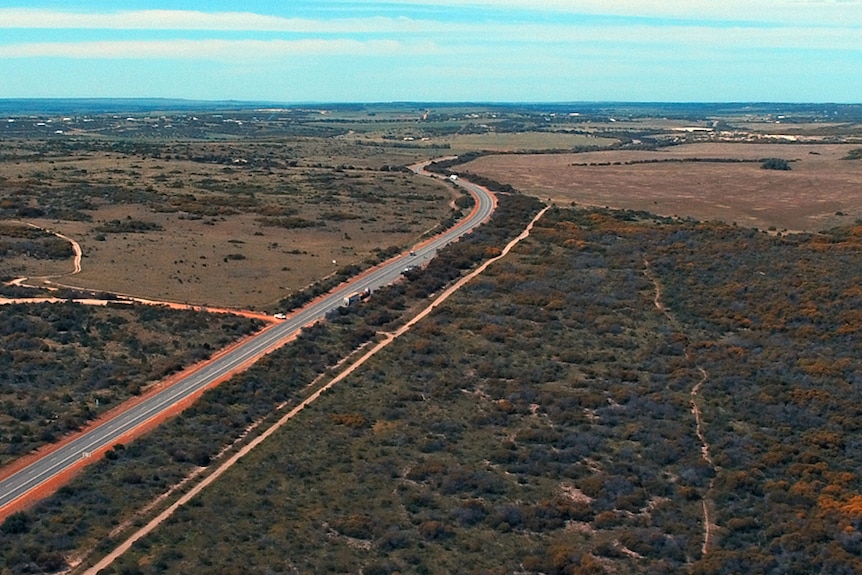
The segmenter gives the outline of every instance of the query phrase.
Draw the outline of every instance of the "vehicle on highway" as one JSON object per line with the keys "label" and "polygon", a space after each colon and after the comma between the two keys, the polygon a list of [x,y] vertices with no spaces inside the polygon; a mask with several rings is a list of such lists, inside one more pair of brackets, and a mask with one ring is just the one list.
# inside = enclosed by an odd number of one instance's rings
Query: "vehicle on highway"
{"label": "vehicle on highway", "polygon": [[[304,307],[285,315],[284,321],[280,321],[215,357],[211,361],[191,369],[169,385],[159,389],[108,419],[92,426],[70,438],[19,470],[0,480],[0,513],[13,508],[46,485],[58,486],[63,477],[115,444],[131,440],[152,422],[165,419],[179,406],[196,397],[205,390],[246,367],[292,338],[304,327],[321,320],[347,300],[354,303],[373,290],[400,280],[407,262],[413,261],[409,255],[401,254],[371,269],[320,297]],[[439,250],[490,218],[496,204],[494,197],[489,191],[462,178],[456,183],[474,196],[476,204],[472,212],[456,225],[422,244],[415,252],[424,261],[431,260]],[[410,167],[415,174],[425,177],[436,177],[423,170],[428,161]]]}
{"label": "vehicle on highway", "polygon": [[355,303],[366,299],[370,297],[371,291],[369,288],[367,288],[359,292],[355,292],[343,298],[343,306],[349,306]]}

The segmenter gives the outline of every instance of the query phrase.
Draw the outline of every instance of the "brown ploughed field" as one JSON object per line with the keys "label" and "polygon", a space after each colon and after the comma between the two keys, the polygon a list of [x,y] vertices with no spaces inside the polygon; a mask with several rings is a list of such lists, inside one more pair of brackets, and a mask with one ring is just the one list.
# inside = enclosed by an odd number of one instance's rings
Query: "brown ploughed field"
{"label": "brown ploughed field", "polygon": [[[560,203],[644,210],[663,215],[730,222],[757,228],[796,231],[815,231],[852,223],[862,217],[862,161],[843,159],[854,146],[834,144],[780,144],[704,143],[682,145],[658,151],[615,150],[570,154],[503,155],[482,157],[461,168],[511,185],[523,192]],[[782,158],[790,162],[791,171],[761,169],[760,158]]]}

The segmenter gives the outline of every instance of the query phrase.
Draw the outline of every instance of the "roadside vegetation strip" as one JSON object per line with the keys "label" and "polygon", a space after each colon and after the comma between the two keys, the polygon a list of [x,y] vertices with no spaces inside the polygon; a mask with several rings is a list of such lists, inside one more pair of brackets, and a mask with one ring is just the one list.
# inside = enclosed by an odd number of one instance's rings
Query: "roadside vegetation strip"
{"label": "roadside vegetation strip", "polygon": [[[295,318],[290,327],[296,331],[290,334],[285,330],[281,330],[281,334],[278,339],[261,346],[249,342],[249,349],[253,345],[259,349],[255,350],[239,364],[227,371],[217,378],[204,385],[196,385],[198,391],[184,392],[188,394],[185,399],[181,399],[174,405],[165,408],[165,416],[160,413],[148,418],[145,423],[135,424],[148,431],[158,422],[164,421],[168,416],[176,413],[202,394],[204,389],[214,386],[226,379],[231,375],[243,370],[267,353],[291,340],[302,326]],[[474,208],[471,214],[472,219],[463,220],[458,226],[450,231],[448,235],[440,235],[436,240],[442,246],[454,239],[453,233],[459,234],[464,233],[479,223],[476,219],[479,202],[479,193],[475,190],[470,190],[474,195],[476,200]],[[30,502],[25,493],[12,501],[8,501],[4,507],[7,513],[11,513],[13,509],[18,510],[22,504]],[[328,303],[324,306],[309,310],[308,319],[301,321],[310,322],[317,321],[318,315],[323,313],[323,309],[328,309],[332,306]],[[109,443],[139,436],[143,431],[130,430],[108,441]],[[91,455],[101,455],[109,449],[108,442],[95,449],[85,448],[89,451],[93,451]],[[484,190],[485,198],[490,199],[485,205],[489,217],[496,203],[491,200],[492,196]],[[90,457],[72,463],[72,468],[77,469],[85,464]],[[394,266],[396,267],[401,264],[395,260],[390,260],[387,265],[390,272]],[[388,271],[380,266],[376,266],[365,273],[369,274],[373,271]],[[54,480],[50,479],[45,483],[53,487],[57,486]],[[338,293],[329,292],[329,299],[334,298]],[[197,370],[189,372],[190,378]],[[211,360],[203,365],[212,364],[214,360]],[[266,329],[257,336],[263,336]],[[124,413],[128,410],[122,410],[118,413]],[[396,271],[394,277],[399,277]],[[14,492],[10,491],[4,497]],[[220,356],[225,357],[227,352]],[[361,279],[365,274],[360,274]],[[384,281],[390,282],[391,278]],[[79,437],[84,434],[78,434]]]}
{"label": "roadside vegetation strip", "polygon": [[[135,522],[144,519],[164,505],[172,506],[174,504],[169,502],[175,497],[180,496],[185,489],[189,489],[195,481],[213,471],[208,467],[197,467],[179,482],[172,486],[165,492],[161,494],[131,517],[121,523],[108,534],[108,538],[120,537],[124,532],[132,527]],[[244,448],[243,443],[259,428],[272,418],[271,414],[266,414],[253,422],[231,443],[227,445],[217,454],[213,458],[214,462],[222,459],[231,453]],[[323,380],[332,373],[336,373],[368,344],[366,343],[355,353],[345,357],[334,366],[307,385],[305,389],[313,389]],[[94,548],[85,551],[79,555],[77,559],[70,561],[70,568],[74,569],[87,561],[88,556],[96,550]],[[276,414],[283,411],[288,406],[288,402],[284,402],[277,406],[273,413]],[[107,558],[103,558],[99,563],[104,565]]]}
{"label": "roadside vegetation strip", "polygon": [[[165,490],[166,482],[179,483],[189,472],[190,465],[206,466],[221,448],[235,440],[235,429],[246,427],[250,418],[258,418],[273,412],[283,400],[300,401],[306,394],[297,392],[325,366],[335,364],[379,331],[397,329],[403,310],[426,304],[428,295],[437,293],[467,270],[501,251],[497,246],[509,241],[542,206],[535,199],[518,195],[500,197],[500,206],[488,224],[441,250],[427,267],[410,274],[407,280],[382,289],[370,303],[357,307],[339,308],[325,325],[316,324],[303,331],[295,345],[287,346],[257,364],[248,372],[232,379],[231,383],[214,388],[190,409],[145,438],[122,450],[113,450],[113,456],[102,460],[82,477],[63,489],[63,493],[42,502],[18,517],[29,526],[24,532],[5,541],[8,556],[25,563],[50,559],[62,553],[61,564],[73,549],[88,549],[100,540],[104,546],[110,542],[104,517],[115,517],[114,525],[127,520],[130,511],[144,507]],[[55,522],[48,517],[56,517],[57,521],[83,524],[65,547],[56,548],[49,543]],[[123,487],[123,499],[104,494],[114,494],[118,485]],[[339,317],[351,318],[342,327]]]}
{"label": "roadside vegetation strip", "polygon": [[[642,462],[682,445],[663,445],[664,437],[679,439],[679,425],[687,423],[684,390],[667,392],[667,382],[638,375],[612,376],[617,370],[639,369],[638,358],[670,360],[675,352],[655,342],[673,342],[665,317],[652,312],[640,266],[601,273],[602,283],[589,282],[592,272],[571,259],[585,256],[563,236],[559,246],[542,242],[557,231],[568,231],[547,212],[525,241],[367,363],[246,459],[111,566],[115,572],[159,564],[172,573],[228,571],[247,560],[247,572],[275,565],[302,572],[370,572],[386,562],[396,563],[383,572],[428,572],[497,571],[564,572],[552,559],[576,561],[589,552],[632,565],[666,550],[661,542],[667,528],[694,557],[699,557],[700,501],[682,501],[683,510],[669,505],[675,475],[687,465],[699,463],[699,452],[685,450],[683,465],[648,470]],[[634,346],[636,334],[620,342],[620,331],[609,329],[606,313],[614,314],[625,335],[641,317],[659,331]],[[375,302],[343,311],[344,327],[374,318]],[[608,337],[594,339],[589,336],[600,320]],[[398,293],[408,293],[417,281],[407,280]],[[591,242],[585,252],[600,252],[599,242]],[[672,413],[657,408],[656,401],[674,408]],[[266,535],[273,537],[264,547],[256,544]],[[343,325],[337,316],[327,326]]]}
{"label": "roadside vegetation strip", "polygon": [[[200,490],[194,481],[205,481],[209,474],[219,470],[221,466],[212,466],[196,467],[181,480],[156,497],[132,516],[126,519],[109,533],[105,541],[121,536],[134,525],[150,517],[152,522],[153,513],[158,512],[159,517],[169,510],[181,505],[177,497],[187,501],[189,497]],[[270,413],[266,413],[245,428],[242,433],[213,456],[212,460],[216,462],[233,453],[233,458],[241,452],[246,453],[248,445],[243,445],[255,431],[289,406],[289,402],[282,402]],[[355,352],[345,356],[337,363],[319,375],[303,389],[307,390],[315,389],[320,383],[335,374],[356,355],[370,343],[366,342]],[[89,567],[88,557],[93,554],[100,545],[94,545],[69,559],[69,566],[73,573],[79,568],[87,569],[87,573],[99,571],[100,567]],[[106,556],[98,564],[105,568],[110,562]],[[322,389],[317,389],[317,396],[321,393]],[[260,438],[251,438],[252,443]]]}
{"label": "roadside vegetation strip", "polygon": [[[35,462],[46,457],[72,442],[174,385],[184,379],[203,369],[213,361],[223,357],[250,340],[254,336],[247,336],[218,351],[209,359],[190,366],[178,373],[151,385],[146,392],[119,405],[92,421],[79,431],[65,437],[59,442],[47,445],[33,453],[17,460],[0,470],[0,479],[8,478]],[[157,414],[146,421],[125,433],[112,444],[120,444],[134,440],[151,431],[163,422],[181,412],[198,399],[204,392],[243,371],[264,355],[292,340],[292,338],[281,342],[276,346],[265,349],[176,404],[170,409]],[[38,485],[35,489],[0,508],[0,521],[53,493],[65,484],[83,468],[101,457],[113,447],[105,445],[100,448],[85,454],[68,469]]]}
{"label": "roadside vegetation strip", "polygon": [[533,218],[523,232],[508,243],[499,255],[487,261],[444,291],[429,305],[396,331],[390,334],[384,334],[385,338],[355,361],[346,367],[330,381],[318,389],[292,409],[280,419],[219,466],[169,507],[133,534],[103,559],[85,571],[83,575],[96,575],[124,553],[137,541],[154,530],[177,510],[214,482],[241,459],[291,420],[306,407],[315,401],[326,391],[333,387],[360,367],[369,359],[412,328],[452,295],[483,272],[493,263],[506,256],[518,243],[527,238],[536,222],[543,216],[550,206],[546,206]]}
{"label": "roadside vegetation strip", "polygon": [[[312,305],[328,296],[330,292],[346,284],[359,281],[378,270],[393,258],[403,256],[407,251],[397,245],[377,251],[377,261],[365,266],[354,264],[343,267],[293,293],[280,299],[277,305],[279,312],[288,313],[308,305]],[[480,205],[474,192],[467,190],[473,202],[468,213],[464,213],[465,208],[457,205],[458,197],[453,193],[452,207],[453,211],[448,218],[437,223],[423,234],[419,243],[413,246],[413,250],[419,250],[438,240],[440,236],[463,222],[472,220],[480,209]],[[436,181],[446,179],[423,169],[435,160],[429,160],[411,165],[409,169],[413,174],[423,176]],[[497,205],[496,196],[490,194],[493,204],[492,213]]]}
{"label": "roadside vegetation strip", "polygon": [[0,433],[5,439],[0,445],[0,477],[5,478],[14,465],[52,444],[74,436],[107,414],[121,412],[126,401],[133,405],[162,381],[168,381],[184,368],[192,368],[224,346],[263,327],[260,321],[140,306],[113,306],[108,309],[82,305],[37,304],[0,307],[0,389],[4,404]]}

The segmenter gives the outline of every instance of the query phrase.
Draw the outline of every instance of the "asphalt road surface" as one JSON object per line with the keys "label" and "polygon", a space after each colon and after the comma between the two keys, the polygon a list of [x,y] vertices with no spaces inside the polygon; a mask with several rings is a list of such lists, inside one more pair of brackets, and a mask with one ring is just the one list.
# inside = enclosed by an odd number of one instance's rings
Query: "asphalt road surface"
{"label": "asphalt road surface", "polygon": [[[288,316],[285,320],[268,329],[169,387],[83,434],[0,482],[0,509],[27,495],[47,481],[71,468],[97,451],[115,444],[120,438],[239,367],[278,346],[305,326],[322,318],[330,311],[344,304],[345,297],[366,289],[373,290],[398,280],[407,266],[423,264],[433,257],[439,249],[468,232],[489,218],[496,204],[493,196],[481,187],[460,178],[453,182],[475,197],[476,207],[470,215],[450,230],[418,246],[411,252],[395,257]],[[417,174],[423,173],[424,162],[410,168]]]}

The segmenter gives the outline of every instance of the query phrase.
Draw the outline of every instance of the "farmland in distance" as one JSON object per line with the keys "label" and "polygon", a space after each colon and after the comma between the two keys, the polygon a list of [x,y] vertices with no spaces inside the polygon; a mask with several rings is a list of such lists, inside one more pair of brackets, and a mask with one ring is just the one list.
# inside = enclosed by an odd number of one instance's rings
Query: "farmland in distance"
{"label": "farmland in distance", "polygon": [[[244,430],[303,397],[306,385],[361,345],[391,331],[443,285],[500,249],[538,210],[537,198],[555,203],[520,247],[311,407],[109,568],[107,572],[445,572],[614,573],[853,572],[862,570],[858,427],[862,368],[858,359],[862,217],[859,188],[862,141],[858,121],[799,107],[778,121],[773,109],[558,107],[405,106],[238,113],[172,116],[143,113],[133,120],[101,117],[58,136],[16,128],[4,143],[0,200],[11,250],[0,263],[4,278],[67,273],[70,256],[49,235],[34,236],[33,250],[21,250],[21,220],[79,237],[85,252],[83,273],[52,280],[175,300],[267,309],[344,265],[364,265],[409,245],[454,215],[452,186],[424,182],[402,171],[411,162],[460,153],[470,162],[450,166],[454,173],[478,175],[500,189],[506,234],[491,226],[452,246],[453,253],[355,308],[343,309],[249,371],[206,394],[194,407],[139,441],[118,448],[58,494],[0,528],[0,571],[49,573],[109,548],[150,501],[196,470],[207,469]],[[86,358],[114,361],[97,355],[137,319],[125,311],[87,315]],[[191,353],[253,326],[212,322],[214,340],[190,342]],[[36,308],[9,314],[38,326],[68,316]],[[84,347],[64,329],[46,348]],[[182,318],[160,309],[177,329]],[[161,347],[184,352],[167,337]]]}

